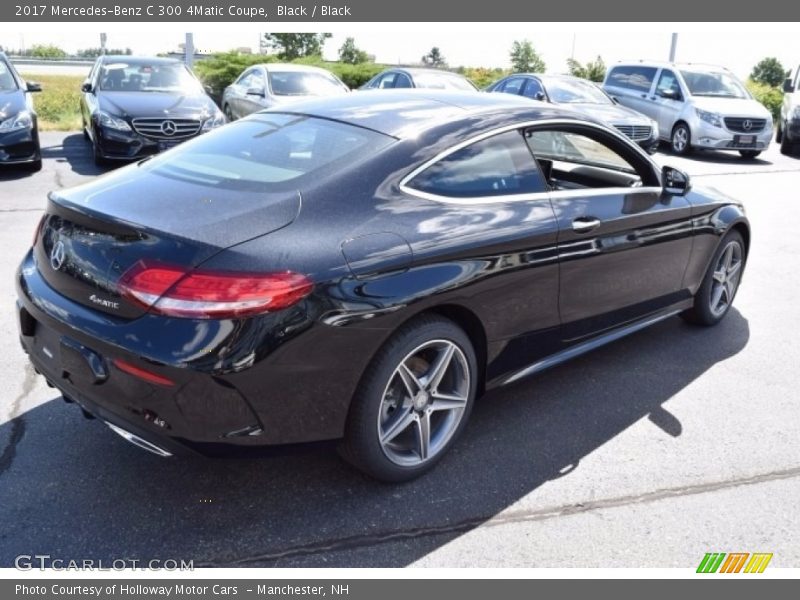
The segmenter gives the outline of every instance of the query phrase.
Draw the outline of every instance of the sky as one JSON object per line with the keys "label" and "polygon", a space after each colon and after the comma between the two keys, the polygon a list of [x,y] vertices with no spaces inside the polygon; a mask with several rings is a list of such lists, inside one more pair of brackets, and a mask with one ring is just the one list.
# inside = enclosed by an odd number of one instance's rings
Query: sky
{"label": "sky", "polygon": [[[582,62],[602,56],[607,65],[630,59],[664,60],[668,59],[672,32],[678,32],[677,61],[723,64],[744,79],[758,61],[767,56],[776,56],[788,69],[800,63],[800,37],[791,23],[722,24],[601,23],[457,23],[447,24],[413,23],[397,24],[375,23],[345,23],[305,25],[276,23],[269,28],[273,31],[331,31],[334,37],[325,43],[324,56],[332,60],[346,37],[354,37],[357,45],[376,57],[376,61],[391,64],[415,63],[434,46],[438,46],[451,66],[509,67],[509,50],[514,40],[529,39],[544,59],[549,73],[566,72],[566,59],[572,56]],[[257,51],[264,24],[238,23],[127,23],[69,24],[36,23],[31,25],[15,24],[13,33],[8,27],[0,27],[0,45],[9,48],[28,47],[37,43],[51,43],[73,52],[80,48],[99,46],[99,32],[107,32],[109,47],[129,47],[137,54],[151,54],[178,49],[187,31],[193,31],[195,47],[202,51],[220,51],[243,47]]]}

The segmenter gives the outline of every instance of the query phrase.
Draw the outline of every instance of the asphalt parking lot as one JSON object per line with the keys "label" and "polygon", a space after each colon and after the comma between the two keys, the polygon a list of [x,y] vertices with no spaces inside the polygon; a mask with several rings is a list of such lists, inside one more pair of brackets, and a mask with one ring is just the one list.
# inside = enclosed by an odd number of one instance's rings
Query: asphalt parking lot
{"label": "asphalt parking lot", "polygon": [[696,329],[675,318],[529,380],[487,395],[479,402],[465,435],[434,472],[413,483],[393,487],[368,480],[323,449],[269,458],[225,459],[160,459],[128,444],[98,422],[86,420],[33,373],[20,349],[15,326],[13,272],[28,246],[49,190],[74,185],[99,173],[80,134],[42,134],[44,170],[37,174],[0,170],[0,224],[4,250],[0,256],[0,370],[0,566],[12,566],[18,554],[46,554],[65,559],[193,559],[196,566],[280,566],[695,567],[706,552],[773,552],[771,567],[800,567],[800,421],[797,402],[800,356],[798,316],[800,241],[795,225],[800,221],[800,159],[781,156],[775,146],[754,162],[716,152],[687,159],[658,154],[657,160],[687,169],[697,185],[710,185],[744,200],[753,226],[753,244],[745,277],[731,314],[715,329]]}

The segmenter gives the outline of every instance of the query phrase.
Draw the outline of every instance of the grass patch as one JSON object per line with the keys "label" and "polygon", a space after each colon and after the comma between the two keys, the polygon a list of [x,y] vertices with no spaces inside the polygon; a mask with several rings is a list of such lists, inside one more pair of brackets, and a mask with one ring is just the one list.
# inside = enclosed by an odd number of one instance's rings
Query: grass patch
{"label": "grass patch", "polygon": [[34,94],[34,104],[38,116],[39,130],[44,131],[75,131],[81,129],[80,100],[81,94],[80,87],[84,80],[84,76],[67,75],[21,74],[26,81],[33,81],[41,83],[43,92]]}

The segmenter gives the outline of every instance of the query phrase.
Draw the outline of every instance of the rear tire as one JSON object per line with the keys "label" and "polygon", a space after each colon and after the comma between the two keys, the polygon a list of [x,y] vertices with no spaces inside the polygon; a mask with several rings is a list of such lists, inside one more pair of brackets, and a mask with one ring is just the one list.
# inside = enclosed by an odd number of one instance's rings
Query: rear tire
{"label": "rear tire", "polygon": [[680,156],[688,155],[691,151],[691,133],[687,125],[681,122],[675,125],[672,132],[670,140],[670,146],[673,152],[674,153]]}
{"label": "rear tire", "polygon": [[463,430],[475,400],[478,375],[476,356],[468,336],[450,320],[435,316],[423,316],[403,326],[382,347],[368,366],[352,402],[347,421],[345,439],[338,451],[345,460],[374,478],[388,482],[399,482],[413,479],[428,471],[443,457]]}
{"label": "rear tire", "polygon": [[700,287],[695,295],[693,307],[680,314],[686,321],[696,325],[711,326],[718,324],[726,315],[732,304],[736,294],[746,262],[746,250],[742,236],[738,231],[734,230],[725,235],[715,252],[706,274]]}
{"label": "rear tire", "polygon": [[780,143],[780,150],[781,154],[789,156],[793,155],[793,143],[789,139],[789,137],[785,131],[782,131]]}

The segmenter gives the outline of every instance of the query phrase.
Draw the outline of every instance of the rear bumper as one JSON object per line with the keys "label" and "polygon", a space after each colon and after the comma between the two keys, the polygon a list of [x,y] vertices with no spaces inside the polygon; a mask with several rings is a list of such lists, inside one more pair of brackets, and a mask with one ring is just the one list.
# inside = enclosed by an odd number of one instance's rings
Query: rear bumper
{"label": "rear bumper", "polygon": [[35,161],[40,158],[40,151],[38,139],[35,129],[24,129],[4,134],[0,134],[0,164],[10,164],[27,163]]}
{"label": "rear bumper", "polygon": [[[61,295],[44,281],[29,251],[16,275],[20,340],[33,365],[55,388],[96,416],[175,454],[188,450],[215,455],[235,447],[282,446],[339,439],[342,435],[351,399],[373,350],[385,339],[386,332],[368,328],[364,329],[313,324],[303,303],[286,310],[243,321],[173,319],[148,314],[129,321],[93,310]],[[173,386],[151,382],[118,367],[119,360],[173,382]]]}

